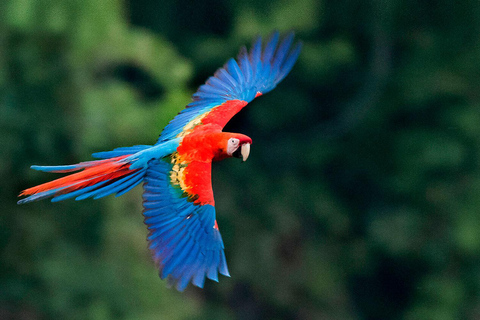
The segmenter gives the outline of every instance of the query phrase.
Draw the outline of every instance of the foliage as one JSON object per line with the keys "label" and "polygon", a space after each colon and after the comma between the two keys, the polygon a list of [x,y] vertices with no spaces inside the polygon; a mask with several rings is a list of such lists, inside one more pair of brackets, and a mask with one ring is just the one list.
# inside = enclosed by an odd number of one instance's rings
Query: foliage
{"label": "foliage", "polygon": [[[480,101],[478,81],[480,66],[480,6],[474,1],[451,2],[377,1],[286,0],[231,2],[222,0],[191,1],[45,0],[8,0],[0,3],[0,149],[0,225],[0,318],[55,319],[391,319],[476,319],[480,317],[480,168]],[[159,279],[146,247],[146,230],[141,217],[141,187],[121,197],[94,201],[41,202],[18,207],[15,202],[18,191],[51,178],[29,169],[29,165],[74,163],[88,159],[91,153],[129,145],[154,143],[163,126],[190,101],[190,94],[243,45],[259,34],[266,36],[275,29],[294,30],[306,45],[295,68],[274,92],[259,98],[228,124],[227,130],[248,134],[254,141],[251,157],[244,165],[229,159],[215,165],[213,178],[218,216],[232,278],[221,278],[219,283],[207,282],[204,291],[193,287],[182,294],[170,289]]]}

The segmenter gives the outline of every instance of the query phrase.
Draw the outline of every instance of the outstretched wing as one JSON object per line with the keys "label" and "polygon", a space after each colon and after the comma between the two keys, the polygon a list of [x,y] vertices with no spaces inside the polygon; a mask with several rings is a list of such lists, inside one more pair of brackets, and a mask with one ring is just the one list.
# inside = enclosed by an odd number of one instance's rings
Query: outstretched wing
{"label": "outstretched wing", "polygon": [[[211,163],[188,161],[175,151],[170,157],[159,160],[150,160],[146,174],[144,188],[144,211],[145,221],[150,231],[148,238],[153,257],[160,269],[161,278],[169,278],[181,292],[191,281],[195,286],[203,287],[205,277],[218,281],[218,273],[229,276],[222,239],[215,218],[214,198],[211,183]],[[240,52],[237,60],[231,59],[193,95],[193,101],[166,126],[157,143],[176,138],[181,138],[207,124],[217,124],[222,128],[235,114],[256,97],[271,90],[286,76],[293,66],[299,54],[301,47],[300,43],[291,48],[293,41],[293,33],[288,34],[279,44],[279,35],[277,31],[271,37],[263,49],[261,38],[257,39],[249,53],[244,47]]]}
{"label": "outstretched wing", "polygon": [[[197,287],[204,287],[205,276],[218,282],[218,273],[229,276],[224,251],[223,243],[216,220],[211,181],[211,164],[193,162],[189,164],[182,163],[173,155],[162,160],[150,160],[145,178],[143,200],[145,222],[150,232],[148,237],[149,245],[152,255],[160,270],[160,277],[169,279],[171,284],[175,285],[178,290],[183,291],[191,281]],[[201,176],[195,177],[199,171]]]}
{"label": "outstretched wing", "polygon": [[166,126],[159,138],[159,142],[185,135],[196,126],[200,124],[215,123],[223,127],[235,114],[256,97],[272,90],[290,71],[297,59],[301,49],[301,43],[297,43],[292,49],[294,34],[290,33],[279,43],[279,33],[275,32],[271,36],[262,50],[262,40],[259,36],[248,53],[244,46],[236,59],[231,59],[201,86],[193,96],[193,101]]}

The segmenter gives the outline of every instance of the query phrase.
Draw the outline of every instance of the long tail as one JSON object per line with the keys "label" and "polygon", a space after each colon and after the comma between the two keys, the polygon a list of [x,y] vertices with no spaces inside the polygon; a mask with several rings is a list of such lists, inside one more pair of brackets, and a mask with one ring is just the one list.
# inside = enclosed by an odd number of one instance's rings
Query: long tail
{"label": "long tail", "polygon": [[36,170],[48,172],[77,172],[63,177],[22,191],[19,196],[28,196],[17,203],[20,204],[43,199],[53,197],[52,202],[55,202],[71,198],[78,200],[82,200],[91,197],[97,199],[115,193],[119,196],[127,192],[137,185],[142,181],[148,166],[133,166],[131,165],[139,159],[135,157],[136,152],[140,152],[151,146],[135,146],[126,148],[119,148],[112,151],[93,154],[98,158],[109,158],[107,159],[85,162],[73,165],[55,166],[32,166],[31,168]]}

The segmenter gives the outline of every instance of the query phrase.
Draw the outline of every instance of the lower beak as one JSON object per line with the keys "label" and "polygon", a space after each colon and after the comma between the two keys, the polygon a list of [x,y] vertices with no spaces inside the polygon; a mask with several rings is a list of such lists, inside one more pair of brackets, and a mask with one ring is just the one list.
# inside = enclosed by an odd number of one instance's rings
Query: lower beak
{"label": "lower beak", "polygon": [[241,146],[241,150],[242,160],[245,161],[246,161],[250,153],[250,144],[248,143],[246,143]]}

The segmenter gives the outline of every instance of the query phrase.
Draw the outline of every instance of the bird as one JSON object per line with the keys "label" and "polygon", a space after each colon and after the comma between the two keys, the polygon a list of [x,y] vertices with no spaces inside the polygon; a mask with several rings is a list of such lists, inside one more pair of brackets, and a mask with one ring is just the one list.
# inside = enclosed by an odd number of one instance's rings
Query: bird
{"label": "bird", "polygon": [[224,250],[224,245],[217,221],[211,178],[212,162],[234,157],[246,161],[249,156],[252,139],[244,134],[224,132],[223,128],[230,119],[254,99],[274,89],[292,69],[300,53],[302,46],[301,40],[294,43],[294,32],[289,32],[282,39],[279,32],[275,30],[264,43],[259,35],[254,41],[249,51],[243,45],[236,59],[231,58],[193,94],[192,101],[167,124],[154,145],[136,145],[92,154],[93,158],[98,159],[71,165],[47,166],[32,165],[32,169],[45,172],[70,173],[60,178],[24,190],[18,195],[25,197],[17,202],[21,204],[48,198],[55,202],[73,198],[80,200],[90,198],[97,199],[113,194],[120,196],[143,182],[143,217],[149,232],[147,238],[148,246],[159,272],[159,276],[180,291],[184,291],[189,284],[202,288],[207,278],[218,282],[218,274],[230,277]]}

